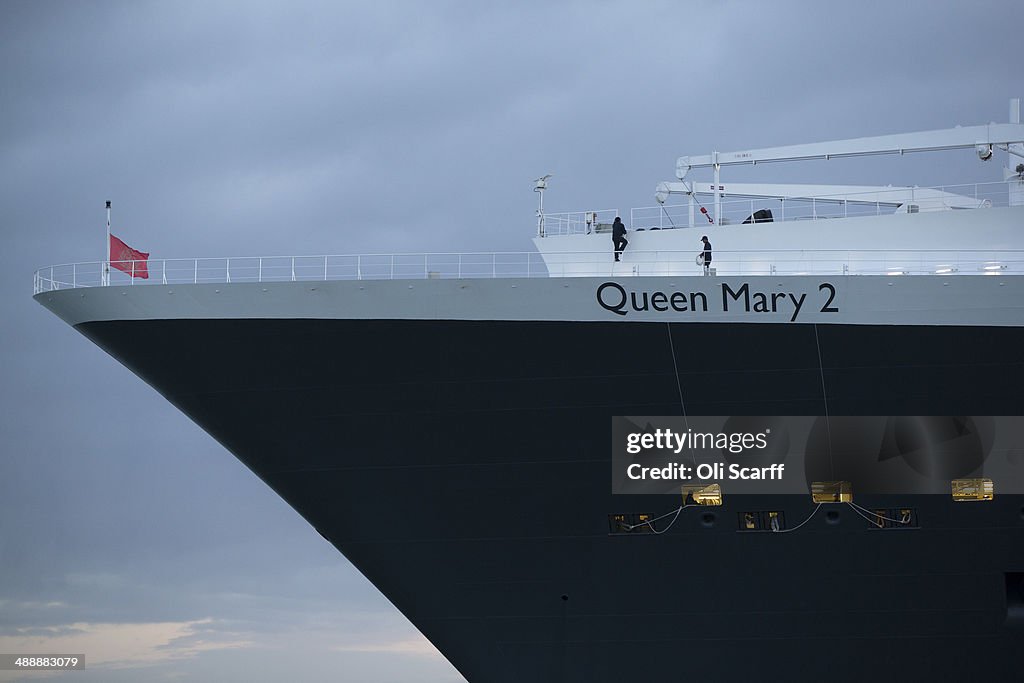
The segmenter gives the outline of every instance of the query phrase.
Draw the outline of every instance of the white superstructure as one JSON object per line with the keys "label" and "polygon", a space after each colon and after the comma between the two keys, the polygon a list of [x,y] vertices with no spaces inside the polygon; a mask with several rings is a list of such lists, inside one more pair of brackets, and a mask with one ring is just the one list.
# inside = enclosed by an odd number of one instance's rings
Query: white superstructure
{"label": "white superstructure", "polygon": [[[609,230],[615,210],[542,214],[534,242],[552,276],[703,275],[697,256],[703,251],[699,237],[708,235],[714,247],[713,265],[715,274],[803,274],[815,272],[914,274],[987,273],[1017,269],[1015,251],[1024,249],[1024,127],[1019,120],[1019,99],[1010,103],[1010,123],[977,126],[684,157],[677,159],[676,180],[656,185],[657,206],[629,211],[629,246],[618,264],[612,260]],[[941,188],[760,183],[730,183],[722,180],[722,167],[888,154],[902,154],[973,148],[981,161],[989,161],[997,150],[1008,154],[1001,182]],[[714,177],[706,181],[691,177],[691,170],[710,168]],[[672,197],[685,198],[686,204],[670,204]]]}

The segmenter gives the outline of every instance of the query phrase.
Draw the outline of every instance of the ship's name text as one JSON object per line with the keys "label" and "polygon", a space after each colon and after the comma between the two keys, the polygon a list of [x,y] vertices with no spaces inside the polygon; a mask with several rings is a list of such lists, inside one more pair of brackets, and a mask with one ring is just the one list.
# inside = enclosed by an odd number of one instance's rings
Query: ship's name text
{"label": "ship's name text", "polygon": [[[596,289],[596,297],[600,306],[606,310],[624,317],[630,312],[709,312],[709,301],[720,301],[720,311],[726,313],[775,314],[789,314],[789,322],[797,321],[806,304],[810,303],[807,292],[770,292],[758,291],[745,282],[737,286],[722,281],[720,287],[721,299],[699,291],[688,292],[676,291],[668,293],[660,291],[629,291],[617,282],[604,282]],[[832,283],[824,282],[818,286],[818,293],[811,300],[819,299],[821,304],[819,313],[839,313],[839,307],[835,305],[836,289]]]}

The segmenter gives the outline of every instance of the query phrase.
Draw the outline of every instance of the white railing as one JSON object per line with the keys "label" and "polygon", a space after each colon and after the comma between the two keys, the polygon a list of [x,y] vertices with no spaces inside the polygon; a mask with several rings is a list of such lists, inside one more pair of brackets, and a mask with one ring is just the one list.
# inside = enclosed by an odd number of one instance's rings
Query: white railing
{"label": "white railing", "polygon": [[55,265],[39,269],[35,274],[35,292],[106,285],[189,284],[344,280],[415,279],[454,279],[520,277],[548,277],[542,256],[536,252],[481,252],[475,253],[384,254],[154,259],[146,261],[94,262]]}
{"label": "white railing", "polygon": [[[614,264],[610,250],[579,252],[551,252],[544,256],[536,252],[453,253],[447,254],[389,254],[169,259],[112,263],[108,275],[106,262],[77,263],[48,266],[34,273],[34,292],[112,285],[183,284],[351,280],[479,279],[501,278],[702,275],[704,270],[695,262],[700,251],[627,251],[621,264]],[[1024,250],[932,250],[910,251],[872,250],[762,250],[758,251],[715,251],[712,265],[718,275],[939,275],[1024,274]]]}
{"label": "white railing", "polygon": [[593,232],[611,232],[611,227],[615,218],[620,215],[618,209],[601,209],[597,210],[551,213],[545,213],[543,219],[543,236],[548,236],[574,234],[589,234]]}
{"label": "white railing", "polygon": [[[832,195],[827,198],[805,199],[725,198],[721,203],[721,217],[715,219],[718,225],[740,225],[760,209],[770,209],[773,222],[828,219],[890,214],[897,210],[891,201],[864,201],[862,194],[852,192],[844,195]],[[632,230],[667,229],[709,225],[707,216],[714,218],[713,194],[699,190],[693,206],[684,198],[679,198],[683,203],[632,208],[628,211],[628,228]],[[597,231],[609,231],[615,215],[621,215],[625,222],[627,217],[614,209],[607,210],[546,213],[544,217],[545,236],[588,234]],[[974,201],[978,208],[1008,205],[1007,185],[1004,181],[987,183],[921,188],[913,188],[923,194],[929,191],[949,192]],[[924,196],[918,205],[921,212],[945,207],[935,205],[942,200]],[[907,187],[892,187],[893,199],[906,195]],[[706,215],[699,212],[702,206],[708,211]],[[872,192],[871,196],[876,199],[880,193]]]}

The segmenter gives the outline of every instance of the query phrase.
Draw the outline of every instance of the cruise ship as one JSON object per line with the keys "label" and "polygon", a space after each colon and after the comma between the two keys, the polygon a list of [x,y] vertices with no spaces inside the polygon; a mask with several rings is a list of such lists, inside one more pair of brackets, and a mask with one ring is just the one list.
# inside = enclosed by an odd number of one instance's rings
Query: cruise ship
{"label": "cruise ship", "polygon": [[[35,272],[35,299],[145,381],[249,467],[361,571],[471,683],[804,680],[1024,680],[1024,451],[981,440],[981,462],[949,469],[927,435],[954,424],[957,435],[982,431],[981,424],[1024,416],[1024,131],[1014,99],[1009,122],[678,158],[674,180],[658,184],[652,209],[547,213],[542,205],[549,178],[537,179],[536,251],[510,254],[396,254],[177,259],[52,265]],[[924,434],[914,447],[897,439],[896,456],[924,449],[933,486],[867,490],[832,467],[819,478],[797,474],[796,492],[734,491],[728,482],[687,492],[673,482],[653,492],[621,486],[613,467],[613,424],[642,416],[668,420],[768,420],[783,430],[787,419],[833,425],[844,419],[878,420]],[[942,188],[731,183],[729,169],[779,162],[941,152],[971,158],[995,171],[992,183]],[[616,262],[611,240],[615,215],[622,217],[628,243]],[[868,437],[855,449],[881,456]],[[786,449],[807,451],[794,432]]]}

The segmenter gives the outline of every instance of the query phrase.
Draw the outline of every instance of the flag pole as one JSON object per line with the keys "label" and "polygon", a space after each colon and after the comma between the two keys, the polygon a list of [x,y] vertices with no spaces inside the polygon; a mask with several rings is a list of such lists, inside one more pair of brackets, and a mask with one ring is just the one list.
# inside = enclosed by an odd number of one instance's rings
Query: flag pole
{"label": "flag pole", "polygon": [[105,254],[103,266],[101,273],[101,284],[105,286],[109,285],[110,270],[110,254],[111,210],[111,200],[106,200],[106,212],[107,216],[106,225],[106,239],[104,251]]}

